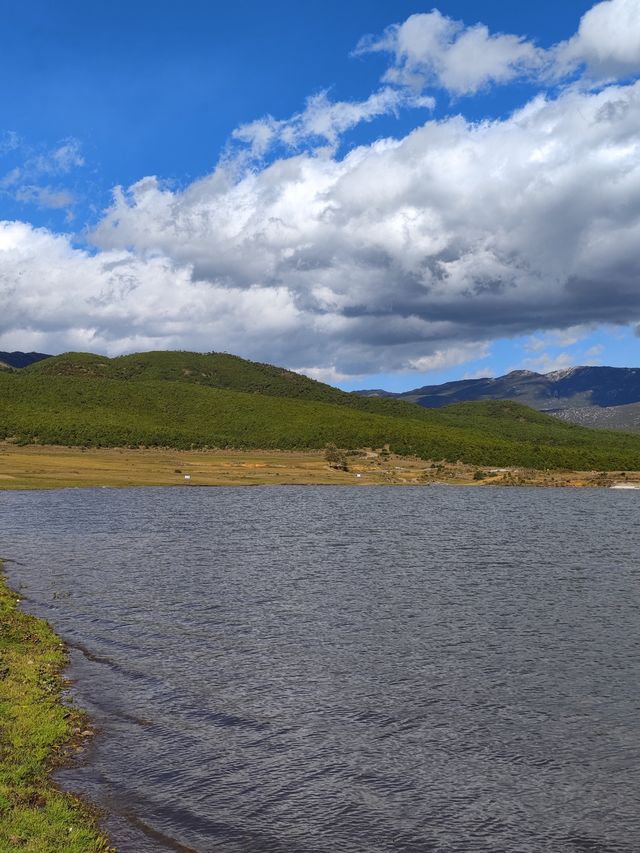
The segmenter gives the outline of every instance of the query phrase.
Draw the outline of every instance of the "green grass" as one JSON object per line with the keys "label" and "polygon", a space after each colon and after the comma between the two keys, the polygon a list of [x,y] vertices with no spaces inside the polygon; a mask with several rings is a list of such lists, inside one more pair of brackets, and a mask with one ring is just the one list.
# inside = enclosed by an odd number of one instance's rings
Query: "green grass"
{"label": "green grass", "polygon": [[580,470],[640,470],[640,437],[619,433],[591,430],[565,423],[512,402],[483,402],[459,404],[435,410],[399,401],[354,396],[282,369],[246,361],[230,355],[162,352],[110,359],[89,354],[70,354],[43,361],[17,372],[0,374],[0,438],[17,442],[96,447],[140,447],[271,449],[293,450],[323,448],[328,442],[345,449],[389,447],[398,454],[481,465]]}
{"label": "green grass", "polygon": [[61,643],[45,621],[23,613],[16,607],[17,597],[0,578],[0,851],[29,851],[33,853],[99,853],[110,850],[107,840],[100,834],[90,810],[73,795],[59,791],[49,779],[50,770],[60,758],[64,748],[84,726],[85,722],[81,714],[61,703],[62,678],[60,673],[66,662],[66,656]]}

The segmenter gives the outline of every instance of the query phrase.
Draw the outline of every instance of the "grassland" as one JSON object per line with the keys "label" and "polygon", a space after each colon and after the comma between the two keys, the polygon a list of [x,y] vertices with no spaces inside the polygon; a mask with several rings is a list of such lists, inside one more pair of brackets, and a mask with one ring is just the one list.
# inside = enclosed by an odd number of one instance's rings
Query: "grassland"
{"label": "grassland", "polygon": [[347,470],[330,466],[321,451],[184,451],[168,449],[129,449],[119,448],[87,449],[0,444],[0,490],[101,487],[173,486],[186,489],[201,486],[281,485],[429,485],[434,484],[473,485],[610,486],[618,482],[640,483],[640,472],[571,471],[481,467],[464,463],[429,462],[416,457],[369,451],[344,456]]}
{"label": "grassland", "polygon": [[10,590],[0,575],[0,851],[28,851],[32,853],[103,853],[110,849],[107,840],[100,834],[90,809],[72,795],[59,791],[50,780],[50,771],[71,750],[80,749],[83,739],[91,735],[82,714],[60,702],[63,685],[61,672],[66,662],[64,648],[47,623],[19,610],[15,593]]}

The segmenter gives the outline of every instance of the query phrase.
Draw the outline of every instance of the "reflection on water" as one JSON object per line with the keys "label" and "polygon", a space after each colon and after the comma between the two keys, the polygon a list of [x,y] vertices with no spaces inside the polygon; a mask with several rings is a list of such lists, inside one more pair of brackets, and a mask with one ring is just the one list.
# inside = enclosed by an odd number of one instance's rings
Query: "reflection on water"
{"label": "reflection on water", "polygon": [[196,850],[229,853],[361,853],[367,851],[550,853],[636,853],[640,848],[640,775],[638,531],[640,500],[633,492],[477,488],[374,489],[280,487],[3,493],[0,502],[0,554],[17,561],[6,566],[12,583],[22,589],[32,610],[47,617],[72,648],[73,693],[102,729],[81,766],[60,774],[65,784],[88,795],[111,811],[108,827],[120,851]]}

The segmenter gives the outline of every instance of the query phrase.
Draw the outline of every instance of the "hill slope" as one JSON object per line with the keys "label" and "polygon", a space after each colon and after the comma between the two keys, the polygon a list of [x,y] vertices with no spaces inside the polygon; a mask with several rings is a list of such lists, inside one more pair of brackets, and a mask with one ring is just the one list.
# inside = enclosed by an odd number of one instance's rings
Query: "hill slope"
{"label": "hill slope", "polygon": [[[582,429],[511,402],[465,404],[434,411],[393,400],[365,400],[330,387],[268,365],[257,365],[226,355],[222,360],[232,373],[206,374],[213,363],[204,356],[162,353],[108,360],[99,356],[69,355],[37,364],[20,371],[0,375],[0,439],[80,446],[139,446],[267,448],[321,448],[331,442],[343,448],[381,447],[388,444],[396,453],[414,453],[424,458],[458,460],[484,465],[613,470],[640,469],[640,437]],[[242,391],[210,386],[214,380],[242,386]],[[201,366],[204,376],[194,377],[194,366]],[[148,378],[149,371],[162,372],[161,378]],[[257,392],[254,382],[268,389]]]}
{"label": "hill slope", "polygon": [[346,392],[281,367],[251,361],[226,353],[196,353],[181,351],[155,351],[112,358],[86,353],[66,353],[29,366],[25,372],[31,375],[119,380],[128,382],[169,381],[290,399],[330,403],[372,413],[424,420],[426,412],[408,401],[391,399],[370,399]]}
{"label": "hill slope", "polygon": [[632,432],[640,432],[640,403],[631,403],[626,405],[603,407],[596,406],[569,408],[554,412],[555,416],[564,421],[595,429],[602,429]]}
{"label": "hill slope", "polygon": [[284,368],[251,361],[226,353],[209,353],[205,354],[182,351],[155,351],[144,353],[139,353],[112,358],[88,353],[66,353],[31,366],[30,371],[41,375],[112,379],[131,381],[151,381],[160,380],[185,382],[237,391],[254,392],[276,396],[309,399],[340,399],[345,393]]}

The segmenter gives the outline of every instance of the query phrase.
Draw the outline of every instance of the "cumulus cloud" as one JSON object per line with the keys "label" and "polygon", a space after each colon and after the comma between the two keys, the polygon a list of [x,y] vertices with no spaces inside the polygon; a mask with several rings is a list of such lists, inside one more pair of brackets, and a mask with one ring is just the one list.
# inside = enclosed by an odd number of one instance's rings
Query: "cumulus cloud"
{"label": "cumulus cloud", "polygon": [[[291,156],[235,180],[222,168],[178,193],[149,178],[118,194],[91,238],[105,251],[122,251],[129,246],[138,258],[165,257],[192,270],[194,279],[231,290],[284,289],[299,313],[307,359],[278,345],[290,363],[322,366],[329,351],[338,370],[357,373],[373,369],[397,369],[461,342],[599,322],[623,323],[640,314],[639,274],[640,216],[640,83],[589,92],[568,90],[554,100],[538,97],[508,119],[474,124],[457,117],[427,123],[400,140],[384,140],[352,150],[342,159],[310,153]],[[254,315],[248,326],[261,323]]]}
{"label": "cumulus cloud", "polygon": [[582,18],[576,36],[557,48],[557,61],[560,68],[578,65],[586,66],[587,73],[594,78],[602,78],[623,77],[635,75],[640,71],[640,0],[605,0],[588,10]]}
{"label": "cumulus cloud", "polygon": [[490,32],[484,24],[467,25],[444,15],[436,9],[429,13],[415,14],[402,23],[389,26],[381,36],[368,36],[362,39],[355,50],[356,55],[377,52],[391,55],[392,63],[383,76],[386,83],[419,91],[429,87],[442,88],[455,95],[471,95],[491,85],[504,84],[519,78],[546,83],[563,79],[582,70],[591,81],[636,75],[640,70],[640,0],[604,0],[593,7],[582,17],[577,33],[566,42],[543,48],[523,36]]}
{"label": "cumulus cloud", "polygon": [[184,347],[187,342],[195,349],[210,349],[213,341],[225,350],[245,335],[253,313],[257,314],[254,343],[257,348],[265,347],[272,336],[295,334],[300,318],[289,293],[283,288],[262,288],[257,285],[244,289],[235,289],[195,280],[191,266],[178,264],[165,256],[141,257],[127,250],[112,250],[94,254],[74,247],[68,238],[18,222],[2,222],[0,227],[0,336],[3,342],[30,339],[36,334],[41,347],[47,349],[87,349],[115,354],[136,349]]}
{"label": "cumulus cloud", "polygon": [[394,62],[384,75],[384,81],[418,90],[430,85],[438,86],[460,95],[469,95],[490,84],[507,82],[540,67],[544,60],[543,52],[537,49],[533,43],[521,37],[508,34],[491,34],[486,26],[479,24],[467,28],[462,22],[449,18],[436,9],[429,13],[412,15],[403,23],[390,26],[380,37],[365,36],[356,48],[356,54],[382,52],[391,54]]}
{"label": "cumulus cloud", "polygon": [[[569,329],[560,340],[578,339],[581,329],[600,323],[621,324],[640,322],[640,82],[624,82],[590,87],[570,85],[551,95],[541,93],[506,119],[469,122],[459,115],[425,122],[400,139],[379,139],[338,157],[336,143],[347,128],[410,102],[390,85],[360,103],[331,102],[325,94],[309,100],[303,112],[285,121],[262,120],[235,133],[256,158],[272,154],[264,164],[225,157],[211,174],[177,191],[152,176],[116,193],[90,237],[91,249],[78,249],[70,238],[16,222],[0,226],[0,348],[25,348],[16,342],[37,340],[39,349],[81,348],[114,353],[154,347],[225,350],[306,370],[308,374],[331,379],[394,370],[428,371],[483,358],[492,338],[537,334],[543,346],[531,345],[535,360],[544,358],[548,330]],[[440,14],[424,32],[447,53],[444,75],[456,92],[469,91],[539,61],[531,43],[452,26]],[[475,50],[487,53],[487,63],[464,78],[449,54],[467,34],[478,40]],[[391,70],[410,74],[404,59]],[[61,164],[74,161],[73,149],[59,159]]]}

